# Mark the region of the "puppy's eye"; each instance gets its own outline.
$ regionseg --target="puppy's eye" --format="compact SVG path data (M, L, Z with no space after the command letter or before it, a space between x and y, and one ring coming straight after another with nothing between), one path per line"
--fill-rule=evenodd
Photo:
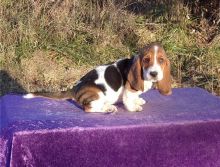
M144 64L145 63L149 63L150 62L150 58L147 57L143 59Z
M163 58L159 58L159 63L162 64L163 64L164 60Z

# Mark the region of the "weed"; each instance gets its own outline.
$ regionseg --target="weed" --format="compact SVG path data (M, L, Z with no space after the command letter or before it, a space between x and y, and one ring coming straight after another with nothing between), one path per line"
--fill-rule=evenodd
M143 46L150 42L159 41L163 44L172 63L173 85L175 87L198 86L206 89L215 94L220 94L220 63L219 12L217 0L208 5L201 3L204 1L187 1L183 0L179 1L174 0L166 1L124 0L120 1L108 0L103 1L83 0L76 0L72 1L64 0L35 1L29 0L1 0L0 5L0 62L1 68L7 72L28 91L39 91L45 89L49 91L61 90L72 86L77 79L90 69L99 64L104 64L114 61L119 58L128 57L137 52L138 48ZM16 91L20 87L11 89Z

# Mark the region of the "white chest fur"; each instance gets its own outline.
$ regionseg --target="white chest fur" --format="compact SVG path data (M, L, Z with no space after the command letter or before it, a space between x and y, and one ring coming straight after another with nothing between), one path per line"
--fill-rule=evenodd
M144 81L144 92L145 92L152 88L152 82L150 81Z

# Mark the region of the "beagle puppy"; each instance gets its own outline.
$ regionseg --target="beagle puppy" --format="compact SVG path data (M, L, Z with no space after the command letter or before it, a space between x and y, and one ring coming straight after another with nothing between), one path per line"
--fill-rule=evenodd
M158 89L161 94L165 95L169 95L172 93L171 86L170 63L163 48L160 44L156 43L152 43L140 49L138 54L130 58L121 59L113 63L108 64L99 66L89 72L78 81L74 87L70 90L64 92L54 93L40 93L28 94L23 97L26 98L32 98L37 96L41 96L50 98L67 99L72 99L82 106L86 112L116 112L117 108L114 104L120 99L122 99L124 105L127 110L133 112L142 110L142 105L146 103L144 99L138 96L152 88L153 83L156 83Z

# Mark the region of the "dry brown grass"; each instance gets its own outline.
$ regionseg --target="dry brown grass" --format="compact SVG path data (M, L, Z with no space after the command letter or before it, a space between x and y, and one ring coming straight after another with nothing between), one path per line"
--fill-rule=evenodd
M29 92L42 91L49 91L64 90L72 87L75 81L81 78L81 76L90 70L93 66L85 65L80 65L82 66L77 65L70 59L63 57L59 55L55 52L49 51L42 51L38 50L33 53L33 56L22 59L19 65L11 59L12 57L6 58L6 63L9 65L5 69L10 75L10 77L15 78L18 85L22 85L25 90ZM16 88L16 84L10 85L13 90L18 91L19 87Z
M174 80L174 87L198 86L206 89L215 94L220 94L220 40L219 36L220 28L220 10L217 6L220 4L217 0L207 5L203 0L193 2L185 0L178 1L174 0L168 1L160 1L162 0L151 1L139 0L141 1L127 0L118 1L112 0L51 0L47 1L21 0L1 0L0 5L0 61L1 69L7 72L11 79L4 79L4 76L0 81L4 90L2 94L12 91L20 91L22 86L26 91L54 91L66 89L72 86L76 80L90 69L99 64L110 62L123 57L127 57L136 52L138 48L150 42L156 41L160 41L164 46L172 63L172 72Z

